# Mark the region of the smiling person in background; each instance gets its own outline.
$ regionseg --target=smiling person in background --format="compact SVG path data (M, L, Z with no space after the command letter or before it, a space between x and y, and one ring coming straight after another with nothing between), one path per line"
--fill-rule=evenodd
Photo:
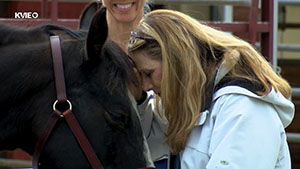
M128 41L130 36L130 32L135 28L144 15L144 7L146 3L145 0L102 0L103 5L107 10L106 19L107 17L108 31L108 38L113 41L117 43L124 51L127 51Z
M146 12L150 11L150 9L146 1L147 0L102 0L103 5L106 9L106 17L108 28L108 38L116 43L126 52L128 47L128 41L130 37L130 32L134 30ZM156 168L159 169L167 169L167 161L169 149L165 141L166 138L167 126L168 125L167 120L156 112L155 103L153 95L153 92L144 92L142 96L138 100L138 106L137 106L140 117L141 123L151 154L152 159ZM139 97L134 94L136 98Z

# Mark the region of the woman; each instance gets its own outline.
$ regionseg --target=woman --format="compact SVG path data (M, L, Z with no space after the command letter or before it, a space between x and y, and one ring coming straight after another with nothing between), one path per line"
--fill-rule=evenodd
M109 33L109 39L115 42L125 51L127 51L127 47L130 34L130 30L131 32L137 25L144 15L144 6L146 6L147 8L146 0L102 0L103 5L107 10L107 15L106 15Z
M108 38L116 43L127 53L128 41L130 37L130 32L135 29L139 22L143 17L144 13L148 12L149 8L148 3L144 0L102 0L103 5L106 9L106 16L108 28ZM167 121L162 117L157 114L154 108L153 93L148 91L148 94L144 93L143 97L139 99L138 105L138 109L140 116L143 129L151 154L152 159L156 168L159 169L166 169L167 165L167 159L169 150L168 146L165 142L166 135ZM137 98L141 97L135 91L136 86L132 86L133 95Z
M129 42L129 54L142 75L144 91L151 90L160 95L167 119L169 123L167 137L167 142L173 154L180 154L180 169L214 169L219 168L242 169L286 169L291 168L289 151L284 128L290 124L294 115L294 106L288 99L291 95L291 88L287 82L275 74L267 61L248 43L238 38L221 31L209 27L182 13L170 10L158 10L148 13L140 23L136 31L131 33L131 38Z

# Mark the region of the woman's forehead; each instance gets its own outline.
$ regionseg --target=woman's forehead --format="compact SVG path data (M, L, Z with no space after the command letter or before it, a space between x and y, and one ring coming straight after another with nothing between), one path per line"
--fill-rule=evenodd
M152 70L156 68L157 66L161 64L161 61L154 59L150 57L147 57L140 55L140 57L136 59L136 62L135 60L138 69L143 70Z

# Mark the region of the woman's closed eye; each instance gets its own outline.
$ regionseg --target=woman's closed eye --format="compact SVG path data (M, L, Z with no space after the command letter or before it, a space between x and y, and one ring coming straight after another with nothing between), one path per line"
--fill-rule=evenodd
M147 77L151 77L152 73L152 71L143 71L143 74Z

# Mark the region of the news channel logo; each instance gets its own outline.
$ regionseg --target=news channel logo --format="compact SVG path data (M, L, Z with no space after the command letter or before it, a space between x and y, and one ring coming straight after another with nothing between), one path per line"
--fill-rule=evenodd
M39 16L38 12L15 12L15 19L37 19Z

